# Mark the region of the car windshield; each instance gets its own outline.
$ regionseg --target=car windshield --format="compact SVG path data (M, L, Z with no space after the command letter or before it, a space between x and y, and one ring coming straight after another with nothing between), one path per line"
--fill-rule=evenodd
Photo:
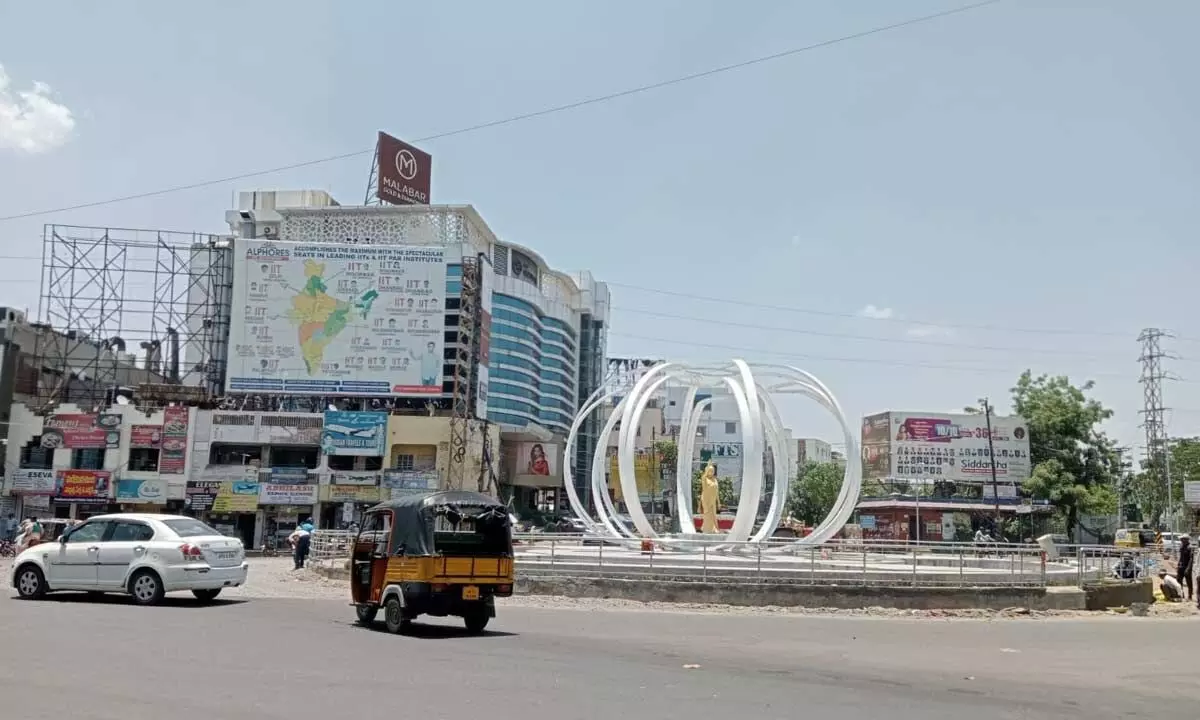
M222 533L201 521L190 518L178 518L174 519L164 520L163 523L180 537L184 538L206 536L220 536Z

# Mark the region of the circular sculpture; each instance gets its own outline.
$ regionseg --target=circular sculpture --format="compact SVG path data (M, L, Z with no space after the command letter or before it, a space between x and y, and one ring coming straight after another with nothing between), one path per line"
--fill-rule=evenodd
M627 505L632 527L628 527L618 515L609 496L606 479L606 440L619 423L617 457L622 497L639 497L635 473L635 431L649 402L668 381L687 387L677 447L675 506L681 533L670 537L675 540L712 541L727 543L758 542L771 538L782 518L794 469L783 441L783 426L772 396L776 394L800 394L815 400L835 416L844 431L846 452L845 474L837 501L825 520L796 544L815 545L828 541L845 525L855 506L862 486L861 460L856 435L857 427L850 426L835 397L822 382L806 371L786 365L753 365L737 358L727 365L696 366L673 363L656 364L631 386L601 386L580 409L567 438L564 457L571 458L578 434L585 420L612 399L620 397L601 432L598 446L592 459L590 489L598 521L591 517L577 492L570 463L564 463L564 485L573 513L594 533L627 541L661 537L653 528L638 502ZM693 521L692 466L697 427L712 398L696 401L698 390L725 386L737 404L743 443L741 489L737 513L728 534L698 534ZM765 451L771 451L778 491L773 492L765 521L755 530L756 516L765 488L763 457Z

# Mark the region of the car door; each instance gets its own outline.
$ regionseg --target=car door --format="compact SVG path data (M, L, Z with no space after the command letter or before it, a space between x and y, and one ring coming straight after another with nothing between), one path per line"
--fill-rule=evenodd
M48 554L46 561L48 572L47 582L52 589L68 589L91 590L96 589L97 577L97 566L100 544L109 528L109 522L105 520L96 520L87 522L70 530L56 543L47 545Z
M112 521L112 527L107 536L100 542L97 563L97 582L102 590L118 590L122 588L130 566L144 557L149 550L150 542L154 536L154 530L143 521L121 519Z

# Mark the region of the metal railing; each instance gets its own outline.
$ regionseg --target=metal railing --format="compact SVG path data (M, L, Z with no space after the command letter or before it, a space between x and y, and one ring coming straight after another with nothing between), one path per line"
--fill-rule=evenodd
M310 535L309 561L332 564L340 560L344 561L350 558L352 544L355 536L354 532L343 530L316 530Z

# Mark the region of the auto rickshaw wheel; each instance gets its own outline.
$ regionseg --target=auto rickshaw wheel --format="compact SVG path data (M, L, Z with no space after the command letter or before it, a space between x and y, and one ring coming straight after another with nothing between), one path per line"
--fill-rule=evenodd
M490 614L487 606L482 603L471 608L464 613L463 618L466 629L473 634L480 634L484 632L490 620Z
M356 611L358 622L363 625L371 625L375 620L377 616L379 608L373 605L360 604L356 606Z
M384 604L384 617L385 625L388 631L394 634L398 634L404 631L411 625L412 617L405 610L398 595L391 595Z

